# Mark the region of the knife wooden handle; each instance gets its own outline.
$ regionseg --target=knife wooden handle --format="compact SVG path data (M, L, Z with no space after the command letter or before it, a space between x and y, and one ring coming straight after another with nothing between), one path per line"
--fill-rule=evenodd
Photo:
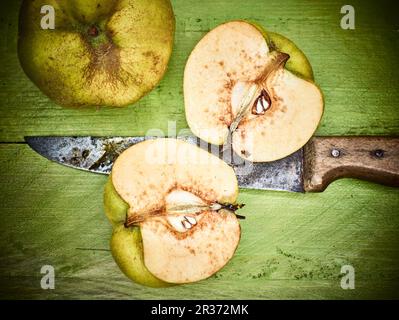
M305 191L314 192L322 191L334 180L345 177L354 178L371 181L390 186L399 186L399 137L384 137L368 136L354 137L315 137L311 139L305 147L304 166L304 185Z

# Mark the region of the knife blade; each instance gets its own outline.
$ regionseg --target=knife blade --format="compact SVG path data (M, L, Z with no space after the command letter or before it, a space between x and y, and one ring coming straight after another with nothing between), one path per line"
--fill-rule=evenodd
M93 137L89 136L73 137L51 136L33 136L24 138L28 145L39 154L50 160L66 166L101 174L110 174L113 163L121 152L129 147L146 139L152 139L156 137ZM302 149L287 157L277 161L266 163L253 163L245 161L229 149L222 149L222 147L211 145L194 136L179 136L177 138L198 146L214 154L225 161L232 166L237 176L239 186L243 188L277 190L299 192L303 192L303 151Z
M391 186L399 187L399 137L353 137L313 137L305 147L282 159L273 162L253 163L242 159L229 148L211 145L194 136L178 136L177 138L198 146L212 153L227 162L235 170L240 188L302 192L306 191L313 192L323 191L333 180L345 177L364 179ZM110 174L114 162L121 152L133 145L147 139L153 139L157 137L101 137L83 136L79 137L55 136L31 136L24 138L28 145L39 154L50 160L66 166L101 174Z

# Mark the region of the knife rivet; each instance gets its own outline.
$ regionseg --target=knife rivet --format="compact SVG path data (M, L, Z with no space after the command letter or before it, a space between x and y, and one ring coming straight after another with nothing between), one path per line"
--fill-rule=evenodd
M332 157L336 158L340 157L341 153L338 149L332 149L331 152Z
M374 155L379 158L382 158L384 155L384 150L378 149L376 150L374 150Z

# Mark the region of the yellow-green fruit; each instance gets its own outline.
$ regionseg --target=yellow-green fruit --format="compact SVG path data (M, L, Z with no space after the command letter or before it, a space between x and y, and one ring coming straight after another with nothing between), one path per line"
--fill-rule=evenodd
M267 32L255 23L240 20L227 22L214 28L201 39L192 51L187 61L184 74L184 95L186 118L191 131L202 140L217 145L224 145L230 137L233 151L242 158L254 162L265 162L274 161L285 157L302 148L315 132L322 116L324 104L321 90L313 81L313 72L308 60L293 42L279 34Z
M206 279L224 267L232 257L238 245L240 237L240 228L236 215L227 207L234 204L238 195L238 185L234 170L223 161L210 153L186 142L175 139L150 139L132 146L119 155L112 168L112 173L105 187L104 198L104 206L107 216L114 228L111 243L112 254L120 269L133 281L147 286L160 287L175 284L189 283Z
M112 225L115 226L124 223L126 219L127 211L129 207L127 203L119 196L114 187L112 183L112 177L111 174L107 182L104 191L104 209L107 216Z
M278 51L286 53L290 55L290 59L285 63L285 68L304 79L309 80L314 80L313 71L309 61L305 55L292 41L285 37L279 34L271 32L268 32L270 41L270 45L278 50Z
M125 228L124 224L129 206L117 193L112 183L111 175L106 184L104 191L104 208L107 216L114 228L110 245L112 254L119 267L125 275L137 283L147 286L154 287L163 287L172 285L158 279L150 273L144 264L142 239L139 227L133 227Z
M275 50L289 54L290 57L286 63L285 68L290 71L306 80L314 80L313 71L310 63L305 54L299 49L297 45L283 35L265 30L262 26L257 23L252 21L247 21L256 27L263 35L272 51Z
M135 102L152 89L160 80L164 74L172 51L175 22L172 7L169 0L70 0L66 1L48 0L24 0L21 7L19 21L18 53L21 65L28 76L44 93L60 105L77 107L84 106L125 106ZM46 29L51 18L51 11L46 11L50 6L54 9L55 29Z
M126 228L122 225L114 228L111 240L111 250L113 257L124 274L135 282L146 286L155 287L164 287L173 285L160 280L150 273L144 264L142 239L139 227L132 227Z

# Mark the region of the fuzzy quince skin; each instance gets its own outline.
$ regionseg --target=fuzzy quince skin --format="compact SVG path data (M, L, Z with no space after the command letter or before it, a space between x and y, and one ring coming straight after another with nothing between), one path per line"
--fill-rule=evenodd
M172 51L175 23L172 7L169 0L70 0L66 1L46 0L24 0L20 9L19 26L18 54L21 65L27 75L41 91L60 105L73 107L90 106L110 106L119 107L134 103L153 88L164 75ZM42 29L40 23L43 16L40 8L45 5L51 5L55 11L55 29Z
M200 207L214 203L230 204L235 203L238 193L238 185L233 169L221 160L207 152L185 142L173 139L159 139L142 142L124 151L118 158L113 166L112 173L105 187L104 198L104 206L106 214L114 228L111 243L112 254L120 269L134 282L153 287L161 287L177 284L195 282L209 277L225 265L232 257L240 239L240 229L236 216L230 211L223 209L218 210L202 209L194 214L186 211L180 212L176 208L191 206ZM188 229L184 226L191 221Z
M298 150L308 141L315 131L323 113L323 97L321 91L313 82L313 71L305 55L292 41L278 34L267 32L256 24L244 21L231 21L218 26L205 35L194 48L186 64L184 75L184 94L186 118L191 130L195 135L212 144L221 145L227 143L230 136L233 149L239 156L253 162L264 162L278 160Z
M110 176L106 184L104 191L104 209L107 216L113 227L113 231L110 243L111 252L121 271L130 279L139 284L151 287L166 287L171 285L157 278L148 271L144 264L144 260L142 238L139 226L124 227L129 206L119 195L116 191L112 183L112 176Z

